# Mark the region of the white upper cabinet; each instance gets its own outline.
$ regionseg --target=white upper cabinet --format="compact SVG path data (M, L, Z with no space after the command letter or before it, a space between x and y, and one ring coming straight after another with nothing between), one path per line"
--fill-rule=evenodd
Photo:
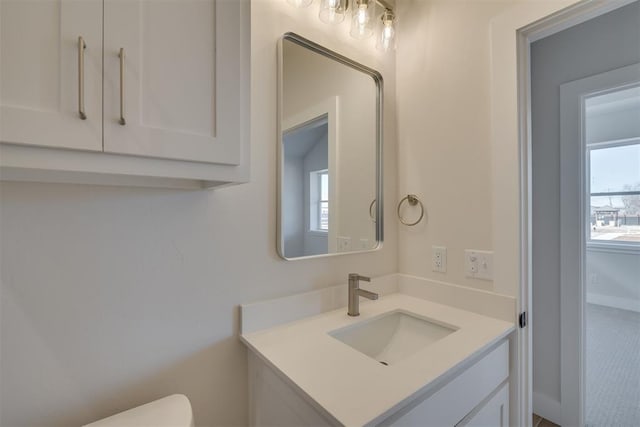
M249 23L248 0L0 0L1 83L0 102L0 171L2 179L179 187L210 186L248 181L249 62Z
M234 27L224 28L225 23L237 21L237 8L231 7L233 2L209 0L105 0L105 30L104 34L105 88L104 147L107 152L238 165L240 158L237 144L232 143L238 127L239 95L240 83L237 76L228 73L232 60L227 56L227 63L218 61L216 49L239 55L239 36L233 36ZM225 100L221 106L216 101L216 96ZM121 50L125 57L119 58Z
M102 0L53 1L29 0L0 0L0 140L8 143L101 151L102 145ZM85 120L80 116L83 109ZM86 47L79 49L81 42Z

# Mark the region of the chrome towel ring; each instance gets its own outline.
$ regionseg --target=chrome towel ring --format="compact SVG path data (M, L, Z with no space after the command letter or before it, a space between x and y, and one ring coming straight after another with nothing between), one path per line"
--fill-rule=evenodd
M417 196L413 194L409 194L402 199L399 203L397 209L397 214L400 221L403 225L410 226L415 226L423 219L425 211L424 206ZM402 217L401 212L401 207L406 200L410 206L414 206L419 204L421 212L419 218L414 222L406 222L404 218Z
M371 219L374 223L377 222L376 218L372 210L377 200L378 199L373 199L369 207L369 215Z

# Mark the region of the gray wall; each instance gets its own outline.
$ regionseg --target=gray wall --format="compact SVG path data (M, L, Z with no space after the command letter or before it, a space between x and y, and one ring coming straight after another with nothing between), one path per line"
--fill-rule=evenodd
M327 132L325 131L322 137L316 142L308 153L304 156L303 161L304 195L304 210L305 214L304 223L304 255L308 256L328 253L328 233L319 234L319 233L310 231L311 227L310 220L310 173L313 171L328 169L328 147Z
M533 174L533 356L533 383L534 393L539 393L551 400L559 403L560 399L560 232L560 160L559 131L560 125L559 88L561 84L635 63L640 62L640 4L635 2L624 7L536 42L531 47L532 66Z
M287 257L291 257L304 253L304 228L305 224L304 217L304 197L305 193L304 188L304 175L302 158L298 156L287 155L285 149L282 191L282 229L284 244L284 252Z
M309 130L301 129L284 135L283 140L284 151L282 201L283 207L282 214L282 228L284 243L284 255L289 258L324 254L328 254L328 233L319 233L310 231L310 172L319 170L328 169L328 153L327 124Z
M632 138L640 136L640 107L635 107L624 110L601 114L587 115L587 119L585 125L586 137L587 143L602 142L620 139Z

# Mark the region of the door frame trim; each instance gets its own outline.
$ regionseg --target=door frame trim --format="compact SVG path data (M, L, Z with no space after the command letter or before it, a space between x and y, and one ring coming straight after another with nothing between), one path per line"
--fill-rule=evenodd
M569 403L562 406L562 419L564 425L584 425L586 390L586 324L585 309L587 301L586 282L586 258L588 225L590 214L587 203L589 191L586 133L586 123L585 100L592 96L639 85L640 64L633 64L577 80L565 83L560 86L561 142L561 168L566 172L561 179L561 263L562 267L561 282L561 336L564 337L561 342L561 401ZM578 198L573 196L576 186L579 190ZM576 210L579 220L575 221Z
M632 3L638 0L583 0L536 21L517 30L516 35L517 59L518 137L519 187L519 226L520 248L520 270L518 298L520 311L529 312L528 327L518 329L518 376L524 380L519 383L519 420L522 425L531 425L533 387L532 366L532 328L530 327L532 319L532 210L532 154L531 87L531 62L530 47L534 42ZM561 420L557 420L563 425L570 425L565 422L565 408L562 408ZM580 409L581 423L584 412Z

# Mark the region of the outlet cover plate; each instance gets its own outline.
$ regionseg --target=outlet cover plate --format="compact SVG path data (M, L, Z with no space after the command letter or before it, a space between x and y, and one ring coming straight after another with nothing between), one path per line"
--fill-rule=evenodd
M347 252L351 250L351 237L341 236L340 235L337 239L338 243L338 252Z
M447 251L446 247L436 246L432 246L432 271L444 273L447 271Z

